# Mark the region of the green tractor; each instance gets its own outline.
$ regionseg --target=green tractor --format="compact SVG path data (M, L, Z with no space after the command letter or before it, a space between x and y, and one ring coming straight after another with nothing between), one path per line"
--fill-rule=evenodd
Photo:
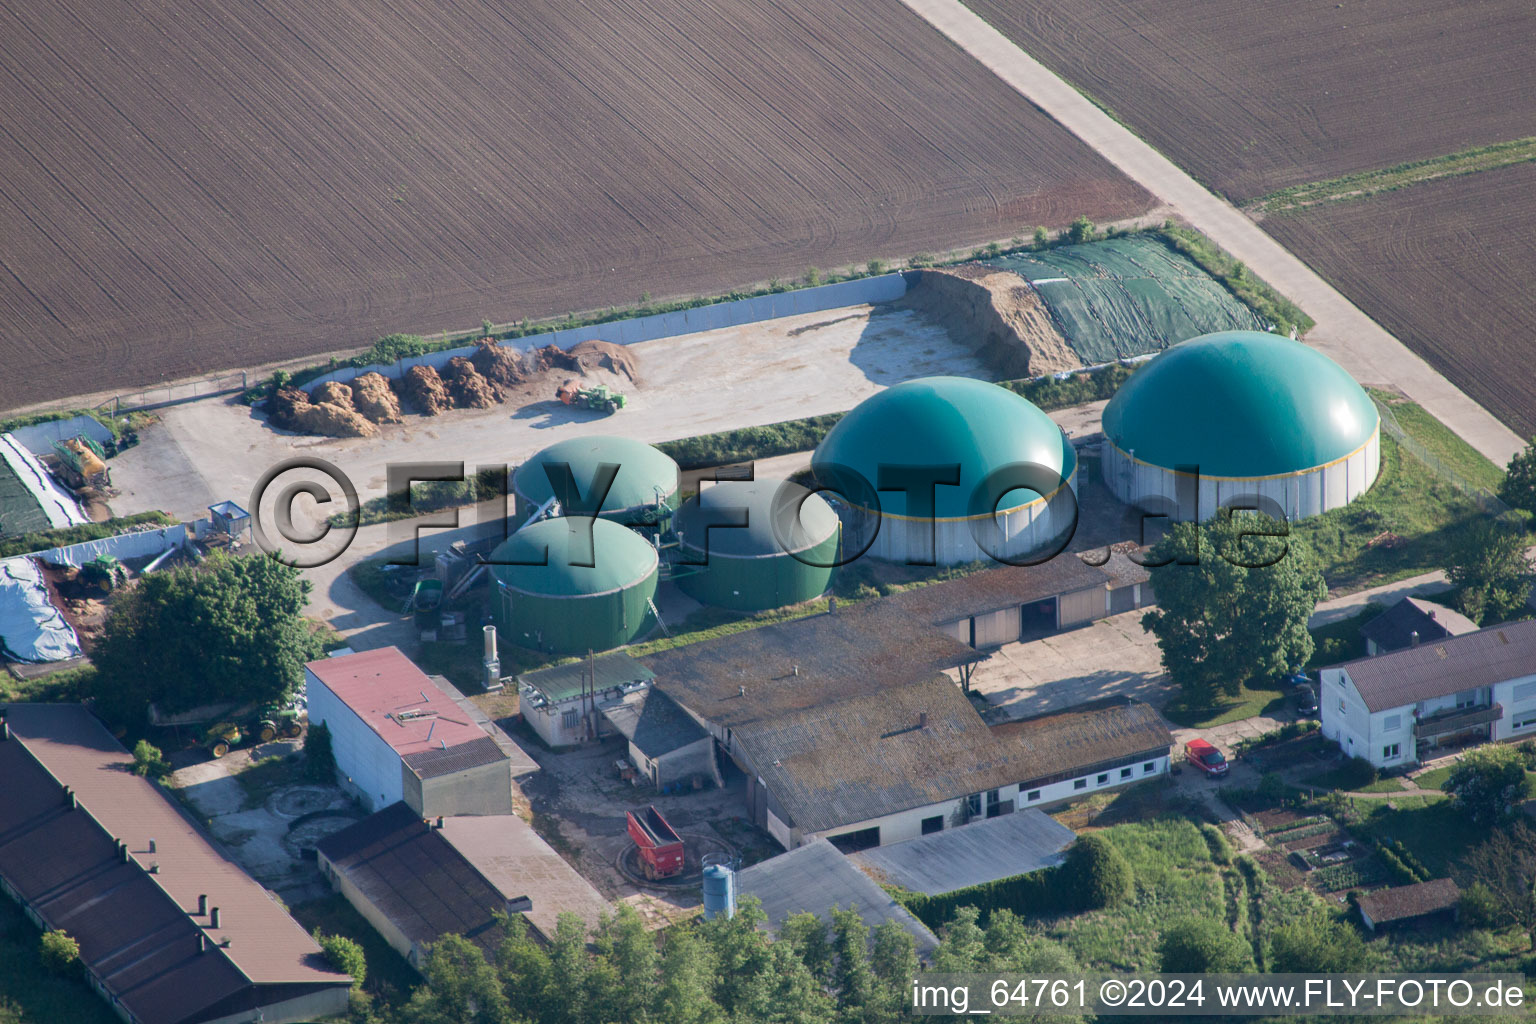
M233 722L219 722L209 728L205 734L203 745L214 758L222 758L242 742L245 737L239 725Z
M604 384L597 384L590 387L581 387L576 379L568 379L557 390L556 397L565 405L603 411L612 414L626 405L626 396Z
M295 738L301 735L303 727L298 709L273 707L263 712L255 730L255 734L259 742L266 743L280 736L284 738Z
M279 737L295 738L302 734L303 724L298 709L272 706L265 709L249 721L221 721L210 727L204 735L203 745L214 758L221 758L248 739L260 743L267 743Z

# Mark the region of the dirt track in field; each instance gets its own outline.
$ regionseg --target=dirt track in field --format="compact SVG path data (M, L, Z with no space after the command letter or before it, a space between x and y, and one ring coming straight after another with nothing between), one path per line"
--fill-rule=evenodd
M1264 3L1234 3L1229 0L1101 0L974 0L969 6L1038 60L1104 104L1201 182L1240 203L1289 186L1532 135L1531 97L1536 94L1536 9L1526 0L1475 0L1451 5L1435 0L1275 0Z
M445 329L634 302L642 295L707 293L804 271L1006 238L1085 214L1099 220L1139 213L1150 205L1146 194L895 1L589 0L554 5L468 0L456 4L213 0L200 5L119 5L97 0L0 3L0 239L0 408L368 343L381 333Z
M1263 227L1463 390L1527 438L1536 435L1536 312L1531 301L1530 269L1536 266L1536 164L1529 163L1414 187L1350 203L1320 206L1302 213L1266 218Z

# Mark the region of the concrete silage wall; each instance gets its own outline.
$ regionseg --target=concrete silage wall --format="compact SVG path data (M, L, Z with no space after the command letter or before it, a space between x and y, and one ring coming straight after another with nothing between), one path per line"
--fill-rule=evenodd
M112 440L112 432L92 416L78 415L69 418L38 423L16 429L10 432L16 441L34 455L53 454L52 442L75 437L82 434L103 445Z
M848 306L889 302L904 296L907 286L902 274L886 275L714 304L678 311L624 319L601 324L504 340L502 345L525 352L551 344L567 350L583 341L598 340L627 345ZM370 371L398 380L413 366L424 365L440 370L455 356L471 357L477 347L469 345L385 364L331 371L305 384L310 389L329 381L345 382Z
M1380 433L1379 426L1367 443L1348 456L1318 468L1290 475L1247 479L1200 477L1197 518L1201 522L1214 516L1219 508L1251 501L1254 495L1275 502L1291 522L1345 506L1368 491L1376 479L1380 465ZM1155 511L1177 508L1181 481L1179 475L1168 469L1142 462L1106 441L1101 454L1104 481L1120 501Z
M170 526L122 534L35 553L36 557L49 564L78 567L101 555L110 555L122 560L157 555L170 548L182 546L186 541L186 528L183 523Z

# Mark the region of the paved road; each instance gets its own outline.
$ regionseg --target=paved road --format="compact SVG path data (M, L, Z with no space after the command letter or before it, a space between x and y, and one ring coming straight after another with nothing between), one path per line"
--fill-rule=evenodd
M1524 445L1517 435L1443 377L1229 203L1208 191L1180 168L1105 113L956 0L902 0L908 6L1045 113L1049 115L1308 312L1318 323L1307 340L1334 358L1359 380L1396 386L1500 467Z

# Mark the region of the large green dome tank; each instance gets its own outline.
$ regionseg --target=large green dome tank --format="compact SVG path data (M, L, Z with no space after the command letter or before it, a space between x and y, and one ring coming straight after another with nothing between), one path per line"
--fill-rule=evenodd
M1343 505L1371 486L1379 466L1379 414L1366 392L1337 363L1310 346L1278 335L1249 331L1231 331L1203 335L1172 346L1148 362L1125 383L1103 411L1105 480L1121 499L1138 504L1175 499L1177 467L1197 467L1201 481L1199 519L1246 495L1271 497L1290 518L1299 518Z
M830 481L827 467L837 466L859 473L872 487L878 487L880 466L960 465L959 486L936 486L932 520L915 520L908 513L905 493L895 490L878 491L882 522L869 553L891 561L921 562L925 554L908 525L934 523L934 560L939 564L954 564L988 558L975 539L975 522L992 518L987 511L973 507L975 491L990 474L1006 467L1029 463L1051 472L1056 484L1048 496L1024 490L1011 491L996 507L1006 555L1023 554L1060 534L1068 525L1066 505L1047 511L1046 501L1064 486L1075 490L1077 458L1069 439L1047 415L1021 396L992 383L969 378L941 376L913 379L872 395L843 417L829 432L815 451L812 468L819 480ZM848 537L844 546L857 549L866 538Z
M680 544L678 586L701 603L738 610L759 611L810 600L826 592L838 554L839 520L825 500L797 484L774 479L712 483L683 504L672 522ZM739 522L743 510L747 519L744 526L723 524ZM774 523L776 510L783 519L776 529Z
M603 518L626 524L648 524L665 520L675 506L679 484L678 466L672 459L650 445L627 438L608 435L591 435L563 440L535 454L514 471L511 482L520 522L555 495L545 468L550 465L568 464L576 487L586 498L601 464L613 464L620 467L599 511Z
M655 548L635 532L608 520L565 517L534 522L512 536L492 553L493 613L499 630L512 644L565 654L612 649L634 640L653 625L652 601L657 587L659 557ZM587 550L579 532L586 522L592 526L591 551Z

